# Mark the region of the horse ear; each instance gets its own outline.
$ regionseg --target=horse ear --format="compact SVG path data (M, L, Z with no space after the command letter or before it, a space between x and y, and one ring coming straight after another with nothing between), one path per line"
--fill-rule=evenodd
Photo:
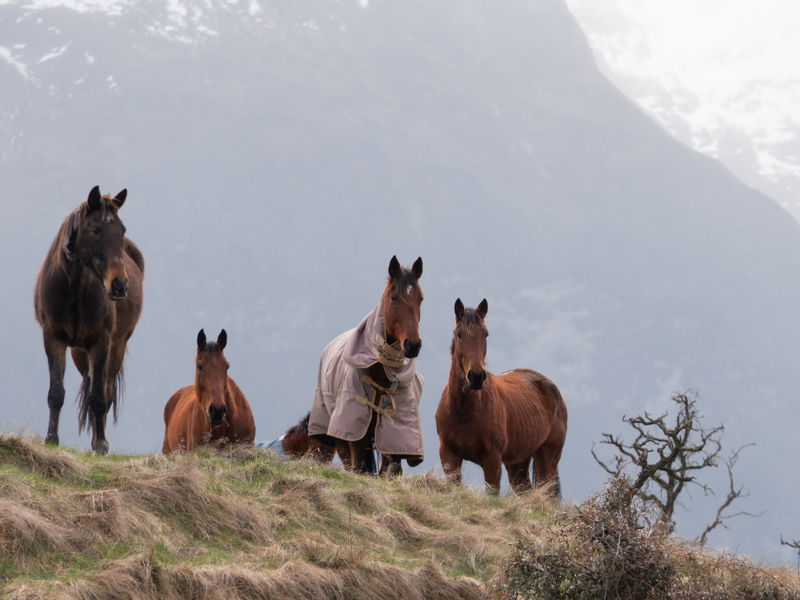
M478 306L476 310L477 313L481 319L485 319L488 312L488 301L484 298Z
M121 208L125 201L127 196L127 190L126 188L117 193L112 202L117 209Z
M225 347L227 343L227 334L225 330L226 329L222 329L217 339L217 346L219 350L224 350Z
M412 266L412 272L417 279L421 278L423 270L423 263L421 257L418 257Z
M390 279L396 279L402 273L402 269L400 264L395 254L391 259L389 265L388 272Z
M95 185L90 191L89 195L87 199L88 208L89 212L100 209L102 205L102 197L100 191L99 186Z
M457 298L455 302L454 309L455 314L457 322L461 320L464 314L465 308L463 303L460 298Z
M198 350L205 350L206 346L206 341L207 343L205 332L204 334L204 329L202 329L198 332L197 341Z

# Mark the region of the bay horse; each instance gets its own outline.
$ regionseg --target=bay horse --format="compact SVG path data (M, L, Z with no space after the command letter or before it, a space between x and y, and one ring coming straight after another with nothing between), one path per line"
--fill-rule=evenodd
M550 485L554 496L560 498L558 466L567 432L567 407L556 385L544 375L530 369L517 369L496 375L485 370L488 330L485 323L489 303L484 299L475 309L465 308L461 300L457 299L454 307L456 320L451 348L451 366L448 381L443 391L435 417L440 443L440 459L446 476L455 483L461 483L461 464L465 459L482 467L485 481L490 493L499 493L502 465L506 466L510 484L517 494L531 489L531 459L534 467L536 485Z
M66 349L70 346L73 361L83 378L79 399L79 432L88 425L92 431L92 449L99 454L107 454L109 447L105 431L108 411L113 409L115 423L123 378L123 362L127 345L141 314L143 299L144 260L141 251L125 234L126 229L118 214L127 197L126 188L114 196L100 194L99 186L91 189L87 200L79 205L62 223L38 273L34 296L35 317L42 328L50 378L48 394L49 420L46 444L59 445L58 425L65 392L63 383L66 363Z
M194 384L180 389L171 396L164 408L165 431L162 452L167 453L180 450L189 451L201 445L213 445L219 447L231 444L253 444L255 437L255 424L252 411L245 395L228 373L230 365L223 352L227 344L227 333L223 328L216 341L208 341L202 328L198 333Z
M388 277L379 305L356 329L341 335L326 347L320 365L320 377L311 414L312 425L317 418L328 423L341 408L332 409L324 400L320 387L324 369L334 370L344 362L348 362L352 371L348 376L355 375L373 396L373 401L358 400L370 408L366 432L358 439L346 436L339 437L328 435L327 425L319 431L311 432L313 437L329 447L335 447L346 469L362 473L373 473L377 470L381 476L394 476L402 474L401 460L405 458L412 467L422 462L421 456L414 454L381 454L380 468L376 470L374 445L379 419L392 418L391 414L383 411L388 406L394 406L394 396L398 391L396 373L406 370L415 381L408 386L421 393L421 379L413 364L403 359L415 359L419 354L422 344L419 327L423 294L419 283L423 270L422 257L417 258L410 269L401 266L396 256L392 256L388 269ZM351 333L359 336L363 346L354 351L350 346L348 351L358 356L359 364L355 367L332 349ZM326 358L332 359L331 365L324 365ZM394 421L401 421L395 412Z

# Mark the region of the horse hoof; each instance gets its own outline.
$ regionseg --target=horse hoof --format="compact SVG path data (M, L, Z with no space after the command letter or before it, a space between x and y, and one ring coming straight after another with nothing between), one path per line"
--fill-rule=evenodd
M98 455L104 455L108 454L109 449L109 445L106 440L102 440L95 443L93 447L94 452Z
M59 438L57 434L48 434L45 439L45 444L51 446L58 446L59 444Z

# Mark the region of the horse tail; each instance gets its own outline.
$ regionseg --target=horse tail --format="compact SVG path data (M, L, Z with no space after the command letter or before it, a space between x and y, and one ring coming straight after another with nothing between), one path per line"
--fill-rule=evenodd
M89 401L89 380L88 376L84 376L78 395L77 401L79 408L79 413L78 424L80 433L87 428L89 420L89 415L91 408ZM125 388L124 369L124 365L121 365L119 371L114 379L110 394L107 400L107 409L112 409L114 422L116 425L118 418L118 407Z
M108 408L113 410L113 416L114 424L117 424L118 416L118 407L121 403L125 390L124 365L124 361L120 366L120 368L114 380L111 393L108 399Z
M79 407L79 419L78 417L79 433L80 433L87 428L88 418L90 408L88 399L89 395L89 378L87 374L83 378L78 394L77 402Z

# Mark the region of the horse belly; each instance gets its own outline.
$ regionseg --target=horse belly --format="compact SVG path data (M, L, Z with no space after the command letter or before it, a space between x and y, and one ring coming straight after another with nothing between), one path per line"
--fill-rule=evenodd
M507 406L507 442L503 457L503 461L508 464L516 464L530 458L545 442L550 434L551 420L548 414L533 402L521 402L514 406Z

